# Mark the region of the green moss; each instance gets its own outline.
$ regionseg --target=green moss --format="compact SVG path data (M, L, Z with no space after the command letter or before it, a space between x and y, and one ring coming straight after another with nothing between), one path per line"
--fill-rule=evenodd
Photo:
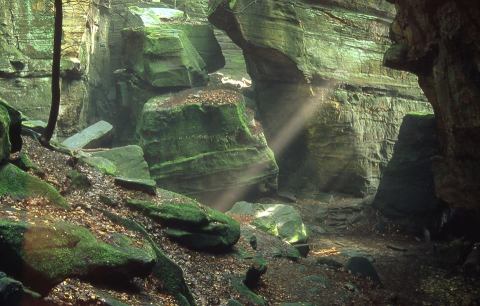
M426 111L419 111L417 112L409 112L405 115L407 116L420 117L434 118L435 116L432 112Z
M107 211L101 210L103 214L116 223L124 226L131 230L138 232L146 239L149 241L156 254L157 262L153 270L153 275L163 282L165 290L175 296L180 305L191 306L195 305L194 299L183 277L183 270L169 258L164 253L151 237L144 227L135 221L123 218L117 215L115 215ZM170 194L166 190L163 194Z
M67 175L67 176L70 180L71 184L71 186L77 189L85 189L90 188L91 184L87 176L75 170L70 170Z
M130 29L125 29L123 33L125 40L140 47L125 49L125 57L127 66L133 70L138 76L152 85L159 88L184 87L191 87L205 85L208 79L205 63L184 32L167 26L160 26Z
M12 152L19 152L22 146L21 129L22 114L18 111L12 107L6 102L0 98L0 161L6 158Z
M136 145L128 145L130 146L119 147L91 153L92 159L96 158L105 159L113 163L115 168L115 175L123 177L141 179L151 179L148 165L145 160L142 148ZM110 168L108 172L111 172ZM110 164L108 167L111 168Z
M10 154L11 148L9 133L10 122L10 118L7 111L4 107L0 106L0 161L1 161L8 158Z
M85 162L85 163L95 168L108 175L116 175L117 171L117 168L115 164L106 158L94 156L87 156L85 155L80 158Z
M248 115L243 101L214 105L208 103L168 106L160 96L152 99L145 104L138 130L140 142L145 152L145 157L149 164L152 176L160 186L189 195L201 194L201 193L264 183L275 186L278 169L272 152L266 144L263 134L253 134L249 125L252 120Z
M30 158L27 153L23 152L20 155L18 160L16 162L15 160L15 165L25 171L32 171L36 173L40 173L41 171L40 167L33 162Z
M40 179L25 172L11 164L7 164L0 167L0 195L7 195L20 198L37 197L44 197L57 205L66 208L70 207L66 201L55 188Z
M228 249L238 241L240 234L240 225L233 219L218 211L203 206L191 199L185 197L183 203L172 203L158 204L148 201L129 199L126 204L132 208L141 211L147 216L156 221L161 223L167 227L165 233L170 237L194 249L213 250L219 250Z
M155 256L149 245L139 248L134 246L134 242L125 236L118 234L113 236L111 244L107 244L97 240L88 229L64 222L58 222L50 226L30 225L26 223L0 220L0 252L2 259L0 263L0 268L14 275L19 275L35 289L44 292L67 277L79 277L88 279L105 281L112 280L116 277L129 277L145 275L153 263Z

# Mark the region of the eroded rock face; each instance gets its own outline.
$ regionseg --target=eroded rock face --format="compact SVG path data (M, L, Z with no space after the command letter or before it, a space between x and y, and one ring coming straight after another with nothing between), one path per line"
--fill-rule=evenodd
M246 108L243 95L235 91L224 89L201 89L181 92L172 96L162 96L154 97L145 104L138 129L139 141L145 152L145 158L149 164L152 177L156 180L159 186L189 195L202 195L217 192L229 194L228 190L236 190L248 187L258 186L262 190L276 189L278 169L273 153L267 145L261 126L253 117L253 112Z
M378 185L383 170L392 155L394 145L404 114L413 111L431 111L412 75L391 70L382 66L383 54L389 45L388 26L393 17L393 7L387 3L375 1L256 1L239 0L235 1L213 1L210 21L224 30L244 51L248 70L254 82L256 99L269 144L276 153L281 171L281 182L284 186L301 189L344 192L361 196L374 193Z
M401 127L398 141L395 145L393 156L386 168L372 206L377 208L387 217L406 220L416 228L420 229L434 216L438 215L441 208L441 203L435 196L432 166L432 159L439 154L439 149L434 114L410 113L405 116Z
M36 1L7 1L1 0L0 5L0 96L12 105L20 110L26 115L34 119L47 120L51 101L50 82L53 40L53 2L44 0ZM76 130L83 119L81 109L88 101L87 83L82 79L85 69L86 60L83 56L83 47L87 45L83 40L86 29L85 25L87 17L84 12L89 10L91 1L83 1L75 0L64 3L65 17L63 43L62 80L62 102L59 120L60 133Z
M391 27L391 36L395 43L387 52L385 58L386 65L394 68L413 72L418 75L420 85L434 108L437 120L442 151L442 156L434 162L436 192L440 198L453 206L472 208L477 207L480 196L480 51L480 2L464 0L457 1L403 0L392 1L396 4L397 16Z

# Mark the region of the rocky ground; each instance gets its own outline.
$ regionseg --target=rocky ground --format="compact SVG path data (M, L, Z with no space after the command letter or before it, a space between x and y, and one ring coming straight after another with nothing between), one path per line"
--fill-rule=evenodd
M427 305L474 305L480 302L479 282L465 277L459 269L460 256L457 242L443 243L424 242L422 238L404 235L393 228L378 231L379 217L369 210L367 203L335 195L321 195L313 199L298 199L290 203L299 209L310 231L310 254L305 258L288 256L289 247L277 238L250 227L248 218L235 216L242 224L242 236L232 251L225 253L213 253L194 251L174 242L166 237L162 226L153 222L140 213L129 209L125 204L128 199L151 199L155 197L140 192L123 189L115 185L112 178L75 161L69 156L47 150L31 139L26 138L24 150L38 167L34 173L59 189L72 207L71 211L66 211L41 198L20 200L3 196L0 214L2 219L38 222L47 224L62 220L89 228L96 238L107 243L115 233L122 233L141 244L142 238L138 233L114 222L108 216L108 212L140 223L146 228L153 239L171 259L183 269L186 281L198 305L226 305L234 299L246 305L262 304L277 305L302 302L314 305L364 305L368 304ZM123 305L177 305L175 298L164 290L165 279L150 276L135 279L121 286L102 286L77 279L67 279L56 286L41 302L55 305ZM254 293L245 289L241 282L247 270L260 255L267 263L267 272L261 279ZM371 280L351 273L345 266L353 256L369 259L378 273L378 280L373 272ZM74 169L88 179L88 185L79 185L66 175ZM285 202L285 198L263 198L260 202L276 203ZM251 236L256 236L256 250L252 249ZM155 199L162 201L161 193Z

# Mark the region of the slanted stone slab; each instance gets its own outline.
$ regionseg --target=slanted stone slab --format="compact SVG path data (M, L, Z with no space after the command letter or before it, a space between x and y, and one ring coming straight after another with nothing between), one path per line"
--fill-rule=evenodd
M33 131L38 133L42 133L47 126L47 122L40 120L24 120L26 121L22 121L22 128L25 129Z
M107 141L112 135L113 130L113 126L109 123L105 121L100 121L78 133L68 138L62 142L62 145L70 149L93 148L100 146L102 143Z
M139 179L120 177L116 177L115 180L115 184L121 187L128 189L141 191L145 192L149 194L156 195L156 183L154 180L148 179Z
M229 250L232 246L236 244L240 237L240 227L239 223L230 217L216 210L203 206L194 200L184 196L170 192L161 192L160 197L164 200L165 204L158 204L153 202L133 199L127 201L127 205L131 208L139 211L148 217L166 227L165 234L174 240L192 249L212 251L218 251Z

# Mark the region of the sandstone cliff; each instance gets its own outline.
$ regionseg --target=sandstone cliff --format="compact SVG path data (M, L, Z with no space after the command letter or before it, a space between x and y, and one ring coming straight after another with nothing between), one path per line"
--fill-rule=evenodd
M291 188L343 192L361 196L375 192L383 171L391 156L401 123L405 114L412 111L431 111L412 74L394 71L382 66L383 55L389 46L388 27L393 18L393 7L386 2L368 1L240 1L212 1L210 21L223 30L242 48L246 58L248 71L253 80L256 99L269 142L279 160L282 184Z
M468 207L477 207L480 194L480 74L480 3L476 1L432 1L426 0L407 1L390 1L395 3L398 11L397 16L391 27L391 36L396 43L389 49L385 57L385 64L394 68L413 72L418 75L420 85L435 110L442 149L442 157L436 160L434 167L436 191L439 197L453 206Z

